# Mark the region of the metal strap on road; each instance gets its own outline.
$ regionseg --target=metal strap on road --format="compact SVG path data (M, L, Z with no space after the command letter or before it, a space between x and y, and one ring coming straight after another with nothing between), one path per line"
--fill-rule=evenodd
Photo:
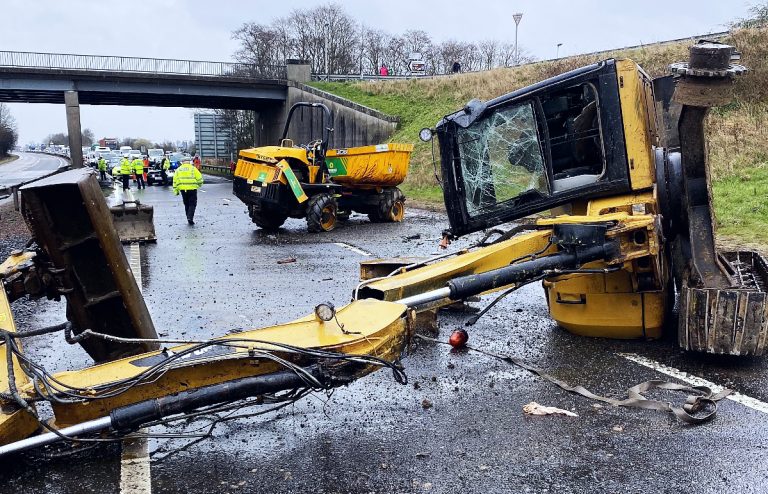
M733 392L729 389L724 389L718 393L714 393L708 386L690 386L659 380L650 380L633 386L626 391L628 398L619 400L595 394L580 385L573 386L550 375L541 369L514 357L499 354L466 345L467 349L489 356L509 364L514 365L535 374L566 391L594 400L603 402L615 406L627 407L670 412L681 421L690 424L701 424L711 420L716 416L718 402ZM689 393L685 404L681 407L674 406L668 402L648 399L642 394L653 389L659 389ZM443 341L417 334L418 338L436 343L450 345Z

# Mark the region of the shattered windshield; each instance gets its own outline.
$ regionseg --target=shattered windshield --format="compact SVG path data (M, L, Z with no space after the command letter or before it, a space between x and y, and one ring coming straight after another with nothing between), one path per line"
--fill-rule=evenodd
M548 191L544 160L538 136L535 115L531 101L525 103L500 109L476 121L466 128L458 129L457 134L467 210L470 216L490 212L499 208L501 204L524 193L535 196L546 195Z

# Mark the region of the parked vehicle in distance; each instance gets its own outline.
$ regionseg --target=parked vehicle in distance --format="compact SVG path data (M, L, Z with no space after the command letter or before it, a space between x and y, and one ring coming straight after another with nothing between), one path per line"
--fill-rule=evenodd
M191 162L192 158L191 154L185 153L180 153L171 153L169 156L170 165L171 169L176 169L182 162L187 161Z
M129 153L132 149L130 146L121 146L119 149L120 154L125 157L128 157Z
M111 175L113 168L120 165L123 157L119 152L113 152L107 161L108 161L107 172Z
M147 185L161 184L162 185L171 185L173 181L173 177L175 173L175 169L170 169L166 171L166 179L164 183L162 176L162 164L159 165L151 165L149 170L147 172Z
M151 164L162 164L165 157L164 150L162 149L149 149L147 152L148 159Z
M138 158L142 158L143 155L142 155L141 151L133 149L128 150L128 155L127 157L131 160Z

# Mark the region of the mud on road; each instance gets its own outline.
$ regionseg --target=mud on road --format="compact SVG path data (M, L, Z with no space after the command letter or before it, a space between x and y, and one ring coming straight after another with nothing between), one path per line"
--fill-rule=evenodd
M410 383L400 386L383 370L329 394L317 394L278 412L220 424L212 438L187 447L189 440L150 440L152 488L154 492L386 493L393 492L487 493L518 492L766 492L766 411L725 400L715 421L700 427L685 426L666 413L608 407L567 393L522 370L483 355L451 351L445 346L415 340L403 361ZM327 300L339 306L349 301L358 279L359 261L377 256L434 254L446 219L439 213L411 209L402 224L372 224L357 214L331 234L309 235L303 221L291 220L275 235L256 229L226 182L211 178L201 191L195 226L187 226L180 199L159 186L137 193L143 202L154 205L158 243L142 246L143 291L159 333L168 337L201 338L288 321L309 313L314 305ZM767 402L765 361L705 358L680 352L670 338L659 342L617 341L581 338L562 331L549 318L540 286L535 283L507 297L469 330L471 344L499 353L520 357L573 384L581 384L599 393L620 398L628 387L651 378L676 379L624 357L629 353L733 388L761 402ZM0 468L0 485L9 492L119 492L120 447L108 445L57 460L22 454ZM54 336L27 346L27 352L55 371L89 364L83 351ZM20 301L13 304L21 330L62 321L65 304L41 301L32 306ZM579 417L525 417L521 407L532 401L573 411ZM443 312L438 337L444 339L467 320L466 312ZM451 248L463 249L478 239L473 237L458 240ZM483 307L492 299L486 296L474 306Z

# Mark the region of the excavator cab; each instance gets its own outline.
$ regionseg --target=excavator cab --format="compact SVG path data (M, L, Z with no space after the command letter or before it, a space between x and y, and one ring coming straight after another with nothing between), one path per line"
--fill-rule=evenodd
M462 235L561 206L604 196L628 193L633 190L630 162L626 153L625 130L622 125L620 81L616 67L629 61L609 60L575 70L485 103L473 100L461 110L444 118L436 127L440 143L446 207L448 211L452 235ZM649 80L639 67L635 69L636 77L646 84ZM650 138L653 127L646 112L644 125Z

